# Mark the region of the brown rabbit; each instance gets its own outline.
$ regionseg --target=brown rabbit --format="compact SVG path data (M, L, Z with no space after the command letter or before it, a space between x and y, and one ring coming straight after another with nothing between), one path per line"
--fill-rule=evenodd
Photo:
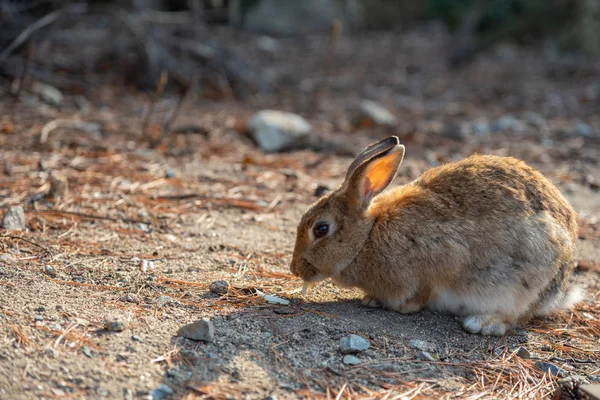
M479 155L432 169L411 183L383 192L395 178L405 152L397 137L392 136L368 147L350 165L344 182L340 187L311 206L300 221L291 267L292 273L307 282L316 282L329 278L340 285L361 288L366 294L362 304L383 307L405 313L417 312L423 308L444 311L463 317L462 324L467 331L487 335L503 335L507 329L536 316L570 306L575 300L575 291L567 291L567 285L574 265L573 256L577 235L576 214L554 185L540 173L515 158Z

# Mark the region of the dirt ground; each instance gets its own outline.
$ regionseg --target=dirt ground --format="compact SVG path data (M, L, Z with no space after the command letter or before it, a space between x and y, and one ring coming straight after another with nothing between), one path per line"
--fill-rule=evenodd
M140 129L148 97L116 85L100 85L84 95L91 105L81 109L76 96L68 96L59 110L26 93L16 105L6 97L0 103L0 215L11 205L24 205L28 228L25 233L0 231L0 399L65 398L279 398L544 398L561 389L566 398L578 398L577 385L600 380L600 66L538 50L499 45L459 71L448 69L444 60L448 43L436 25L405 33L375 33L341 37L331 78L318 97L326 37L278 38L276 52L261 50L259 35L222 30L217 33L244 54L277 91L237 101L190 97L174 126L196 126L197 133L171 134L162 146L152 149ZM301 282L288 272L296 226L306 207L315 200L315 186L336 187L352 158L310 150L264 155L240 128L247 117L264 107L298 112L312 123L317 137L348 145L356 152L374 140L396 133L408 150L396 184L407 183L432 166L477 152L520 157L547 175L563 192L580 215L579 265L574 278L585 290L585 299L571 311L536 320L500 339L467 334L451 316L429 312L407 315L360 306L361 293L324 282L303 299L299 292ZM397 127L355 126L356 106L366 97L383 103L401 120ZM453 123L491 121L510 115L520 120L522 129L455 135L446 131ZM38 142L43 125L59 117L100 122L103 130L98 136L64 128L54 129L45 145ZM338 341L351 332L369 340L371 348L357 355L360 365L344 365ZM206 343L176 337L180 326L207 317L214 325L214 341ZM47 197L51 175L68 179L68 193L56 198ZM175 100L165 95L152 118L151 133L159 129L160 117ZM256 290L291 300L288 306L266 304ZM209 284L225 279L231 287L225 295L210 293ZM122 321L125 329L113 333L105 328L105 321Z

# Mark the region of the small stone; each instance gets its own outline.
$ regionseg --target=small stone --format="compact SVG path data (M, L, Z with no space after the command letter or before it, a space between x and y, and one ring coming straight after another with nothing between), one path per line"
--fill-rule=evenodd
M467 123L461 123L453 122L445 125L442 132L443 136L453 139L465 139L469 137L472 133L471 126Z
M318 197L319 198L323 196L329 192L330 190L327 186L321 185L317 185L314 192L314 196Z
M276 308L272 311L274 311L274 313L282 315L294 314L296 312L293 310L288 308L284 308L282 307L280 308Z
M416 353L417 360L418 359L424 361L430 361L432 362L437 361L435 357L433 355L426 351L420 351Z
M152 400L164 400L170 397L174 392L170 387L165 384L161 384L149 394Z
M61 91L53 86L40 82L34 82L30 88L31 91L39 96L41 100L55 107L59 107L63 101L63 95Z
M41 315L37 315L35 316L34 317L34 322L40 322L44 320L44 317Z
M46 308L42 306L37 307L34 311L39 312L45 312L46 310Z
M523 347L520 347L517 352L516 355L521 358L524 359L530 359L531 357L531 355L527 348Z
M105 322L105 329L111 332L120 332L124 330L125 326L124 322L117 319L106 319Z
M49 265L47 265L44 267L44 271L47 275L51 276L55 276L57 274L56 270L53 266Z
M478 136L485 136L489 134L490 132L489 122L484 120L482 121L476 121L471 124L471 129L474 134Z
M176 175L175 171L170 167L166 167L165 170L165 178L170 179L175 177Z
M357 335L351 334L340 339L340 349L343 354L358 353L368 349L370 346L370 342L367 340Z
M562 369L558 367L553 364L542 361L536 361L535 366L539 369L550 374L550 375L562 377L565 375L565 371Z
M170 305L176 303L176 300L169 296L160 296L155 299L156 304L160 307L164 307L168 305Z
M277 52L279 48L279 44L277 40L269 36L262 36L258 38L256 43L258 48L262 51L263 51L267 53L275 53Z
M5 229L10 230L20 231L25 230L26 226L25 216L23 207L20 205L9 207L7 211L2 220L1 227Z
M537 128L543 128L547 127L546 121L545 120L540 114L533 112L525 112L522 116L526 122L528 124Z
M301 138L306 136L312 131L312 125L299 115L275 110L263 110L253 115L247 123L247 128L258 145L264 152L275 152L280 151L293 144Z
M152 230L148 224L142 223L137 223L136 225L135 223L135 227L140 230L146 233L150 233Z
M211 359L217 359L220 357L217 354L213 353L208 353L208 357Z
M524 128L520 121L512 116L508 115L509 116L504 116L499 118L492 122L491 127L492 132L500 132L509 131L520 132L524 131Z
M223 280L219 280L212 282L209 287L210 292L215 293L213 294L223 295L228 293L229 288L229 284L227 281Z
M575 131L577 135L586 137L590 137L593 135L593 131L591 127L587 124L582 122L577 122L575 126Z
M92 353L88 346L83 346L81 349L82 353L89 358L92 358Z
M137 295L133 293L128 293L125 297L125 301L132 303L138 303L139 300L138 299Z
M435 352L436 348L435 344L426 341L420 340L410 340L409 342L409 346L414 349L429 352Z
M343 363L347 365L357 365L361 363L361 360L356 357L352 355L348 354L343 357Z
M132 335L131 338L133 340L138 342L143 343L144 341L142 337L136 335Z
M54 395L58 397L62 397L66 396L66 394L63 390L56 388L52 388L51 391Z
M178 336L193 340L209 342L213 341L214 337L214 328L213 323L206 319L202 319L194 322L183 326L178 330L177 335Z
M44 350L44 352L45 354L53 358L55 358L58 356L58 352L56 349L49 347Z
M363 100L360 105L360 109L361 117L369 119L377 125L386 126L392 127L398 125L399 121L397 117L395 116L387 109L382 105L376 102L369 100Z

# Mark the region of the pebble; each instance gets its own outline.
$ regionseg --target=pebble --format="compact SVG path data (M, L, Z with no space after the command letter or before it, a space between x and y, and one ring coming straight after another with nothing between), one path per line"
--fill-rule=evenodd
M274 313L282 315L293 314L295 313L295 311L291 309L287 308L274 308Z
M176 303L176 302L172 297L162 295L164 296L160 296L155 299L156 304L160 307L164 307L171 304Z
M138 342L143 343L144 341L142 337L136 335L132 335L131 338L133 340Z
M13 230L20 231L25 230L26 226L24 210L21 205L9 207L2 220L0 227L9 230Z
M520 347L517 352L516 355L521 358L524 359L530 359L531 357L531 355L527 348L523 347Z
M361 363L361 360L356 357L352 355L348 354L343 357L343 363L349 365L357 365Z
M142 231L146 233L150 233L152 230L148 224L142 223L136 223L135 226L137 229Z
M323 196L329 192L330 190L327 186L321 185L317 185L314 191L314 196L319 197L319 198Z
M590 137L593 135L593 131L591 127L588 125L582 122L577 122L575 126L575 131L577 135L586 137Z
M176 176L176 174L173 168L169 167L166 167L165 170L165 178L169 179L177 177Z
M49 347L44 350L45 354L53 358L55 358L58 356L58 352L56 349Z
M510 130L516 132L520 132L524 131L524 128L520 121L512 116L508 115L499 118L492 122L490 129L494 132L502 132Z
M227 281L223 280L219 280L212 282L209 287L210 292L215 293L213 294L223 295L228 293L229 288L229 284Z
M370 342L367 340L357 335L351 334L340 339L340 349L343 354L358 353L368 349L370 346Z
M125 300L128 302L133 303L138 303L139 300L138 299L137 295L133 293L129 293L125 296Z
M37 315L35 316L34 317L34 322L40 322L44 320L44 317L41 315Z
M61 91L55 87L41 82L34 82L31 86L30 90L35 93L39 96L41 100L55 107L59 107L62 103L64 97Z
M92 358L92 353L90 349L86 346L83 346L81 349L82 353L89 358Z
M299 115L291 113L274 110L262 110L251 117L247 123L247 127L255 141L262 150L266 152L277 152L282 150L291 145L301 138L306 136L312 131L312 125Z
M120 320L116 319L106 319L105 322L105 329L111 332L120 332L124 330L125 326L124 322Z
M366 118L372 121L377 125L386 126L392 127L398 125L399 121L397 117L395 116L387 109L382 105L376 102L369 100L363 100L360 105L360 112L362 118Z
M158 387L153 390L150 394L151 399L154 400L163 400L168 398L175 392L168 385L164 384L160 384Z
M474 134L478 136L485 136L489 134L490 133L490 129L489 122L487 121L476 121L471 124L471 129Z
M420 340L410 340L409 342L409 346L414 349L429 352L435 352L436 350L436 345L432 343L426 341Z
M470 136L472 132L470 124L464 123L459 123L453 122L445 125L442 132L443 136L454 139L464 139Z
M53 276L57 275L55 274L57 273L55 268L54 267L50 265L46 265L44 268L44 272L48 275Z
M562 369L558 367L553 364L542 361L536 361L535 366L539 369L550 374L550 375L562 377L565 375L565 371Z
M202 319L194 322L183 326L178 330L177 335L178 336L193 340L200 341L210 342L214 340L214 325L208 319Z
M424 361L437 361L435 357L433 355L426 351L420 351L416 353L417 360L418 359Z

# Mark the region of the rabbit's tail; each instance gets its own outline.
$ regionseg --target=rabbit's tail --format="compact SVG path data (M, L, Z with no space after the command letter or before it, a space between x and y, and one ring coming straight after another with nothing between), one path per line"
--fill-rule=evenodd
M583 290L579 287L574 286L565 291L563 290L552 291L544 296L534 309L534 315L539 316L546 315L554 311L570 309L575 304L582 300L583 296Z

